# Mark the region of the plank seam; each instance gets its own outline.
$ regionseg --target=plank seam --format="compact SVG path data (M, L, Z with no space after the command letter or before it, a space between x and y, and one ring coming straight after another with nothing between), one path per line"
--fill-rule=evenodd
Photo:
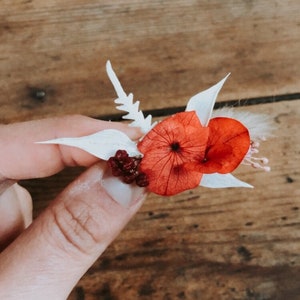
M287 101L300 100L300 93L294 93L292 94L288 94L269 96L260 97L248 98L237 100L229 100L215 103L214 109L219 109L225 107L243 107L262 104L275 103ZM161 117L171 115L185 110L185 106L180 106L178 107L169 107L158 109L144 110L145 117L150 114L154 117ZM116 114L100 115L94 118L109 121L123 121L121 112Z

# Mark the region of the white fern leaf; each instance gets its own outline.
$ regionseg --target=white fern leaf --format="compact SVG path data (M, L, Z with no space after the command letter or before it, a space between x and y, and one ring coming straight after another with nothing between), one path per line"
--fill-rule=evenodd
M154 125L152 122L152 117L153 116L149 115L145 118L142 111L139 110L139 101L133 102L133 94L131 93L128 95L125 93L121 85L121 84L112 68L110 61L107 61L106 65L106 69L108 76L112 83L116 92L118 97L115 101L117 105L116 109L124 111L128 113L127 115L123 116L123 118L128 120L132 120L130 126L139 127L143 133L149 132Z
M129 112L128 113L128 114L122 117L125 119L134 120L139 117L137 115L143 114L140 110L139 112L139 106L140 102L138 101L136 101L136 102L130 105L121 105L117 107L117 109L125 111Z

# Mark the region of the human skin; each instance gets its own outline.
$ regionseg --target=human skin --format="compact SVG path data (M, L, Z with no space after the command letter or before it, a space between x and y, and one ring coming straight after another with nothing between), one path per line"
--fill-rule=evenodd
M122 131L134 140L140 137L139 129L131 128L124 124L101 121L81 116L65 116L67 117L54 118L0 126L0 251L0 299L66 299L73 288L81 277L116 237L141 206L146 195L141 195L136 199L132 199L132 204L127 207L121 205L110 197L101 184L101 180L107 168L106 163L79 149L65 146L34 144L38 141L48 140L60 137L74 137L86 135L105 129L117 129ZM32 223L32 202L29 193L16 183L22 179L38 178L52 175L60 171L67 166L83 166L87 167L86 171L64 189L38 217Z

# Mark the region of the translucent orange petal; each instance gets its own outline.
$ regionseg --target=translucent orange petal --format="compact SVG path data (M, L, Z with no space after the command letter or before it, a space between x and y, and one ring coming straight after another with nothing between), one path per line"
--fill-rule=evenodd
M148 155L146 160L143 159L141 163L141 168L142 172L146 173L149 180L148 190L152 192L160 195L169 196L174 195L183 191L194 188L198 186L203 175L200 172L191 170L186 168L184 164L177 164L176 157L174 156L167 155L163 157L158 156L153 153Z
M249 149L250 145L250 138L248 130L244 125L235 119L218 117L220 118L211 119L208 125L210 131L205 158L198 168L198 170L205 174L214 173L219 173L223 174L232 172L242 161Z
M144 155L140 165L141 171L147 174L149 181L148 189L152 192L162 195L173 195L182 191L196 187L200 182L202 175L200 172L193 170L193 166L199 165L199 161L203 160L205 152L208 136L208 128L203 128L195 112L182 112L174 115L164 120L154 127L143 139L138 145L138 149ZM188 168L184 165L188 163Z

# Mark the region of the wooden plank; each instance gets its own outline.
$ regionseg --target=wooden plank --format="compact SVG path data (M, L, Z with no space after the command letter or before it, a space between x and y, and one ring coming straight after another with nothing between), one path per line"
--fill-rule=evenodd
M20 1L14 0L3 0L0 9L0 74L0 122L4 123L72 113L77 113L95 116L117 113L111 102L115 96L104 70L106 60L111 59L116 70L126 90L133 93L141 100L143 109L148 109L183 106L192 95L208 87L219 80L231 71L232 75L221 94L219 100L237 99L299 92L298 78L300 74L299 55L300 51L299 28L299 0L278 1L240 1L236 0L226 1L194 1L190 0L160 1L139 1L119 0L114 2L106 0L45 1L39 0Z
M118 238L92 267L80 281L68 300L79 299L95 300L100 299L227 299L299 299L300 291L300 178L299 167L300 137L298 133L300 116L300 99L296 101L275 103L241 108L238 109L271 115L274 121L274 138L262 144L261 154L269 157L272 170L270 174L244 167L239 169L235 174L239 178L254 185L255 189L226 189L216 190L201 188L168 198L150 195L143 207ZM46 179L25 181L23 183L31 192L35 200L36 215L58 191L81 171L69 169L57 175Z

